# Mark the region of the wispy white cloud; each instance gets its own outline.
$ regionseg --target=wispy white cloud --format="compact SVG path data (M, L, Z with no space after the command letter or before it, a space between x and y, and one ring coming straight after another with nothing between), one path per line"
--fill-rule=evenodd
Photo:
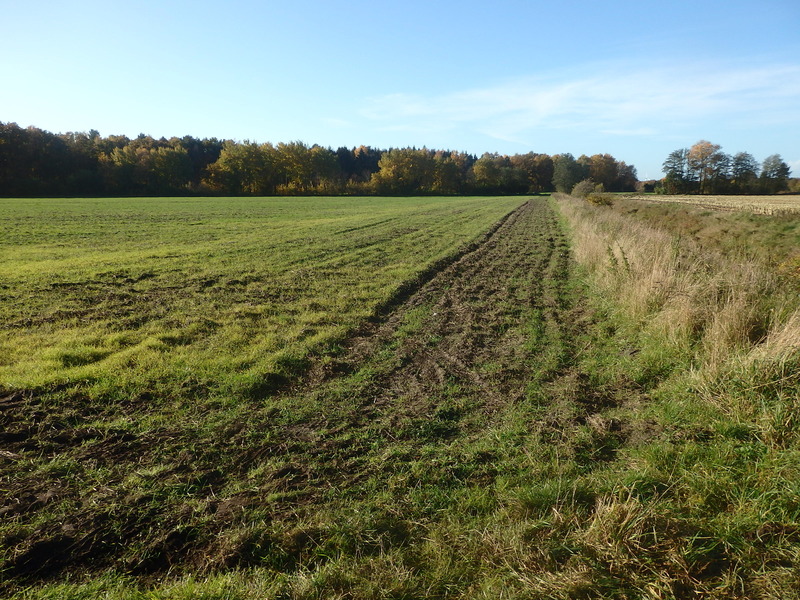
M657 133L655 129L647 127L641 127L633 129L611 129L601 130L600 133L615 136L625 136L629 137L638 136L651 136Z
M577 129L615 136L644 136L670 133L677 127L696 127L704 122L730 123L746 123L748 127L781 123L797 126L800 122L800 65L769 65L741 67L728 65L675 66L650 68L619 64L605 66L588 75L569 77L525 77L486 87L460 90L438 95L397 93L368 99L361 113L376 126L408 131L446 131L466 127L498 139L519 141L532 131L544 129Z
M344 119L338 118L329 117L325 117L320 120L325 124L330 127L339 129L352 127L352 122Z

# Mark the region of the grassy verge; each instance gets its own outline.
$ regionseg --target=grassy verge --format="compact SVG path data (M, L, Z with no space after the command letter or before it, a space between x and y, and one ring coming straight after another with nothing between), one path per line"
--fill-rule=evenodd
M665 227L657 227L630 204L618 209L592 207L580 201L561 196L558 203L573 233L575 257L593 283L598 305L607 313L613 329L607 342L608 356L600 371L607 377L616 372L631 377L649 396L647 404L623 417L646 435L622 452L616 468L624 483L597 528L632 527L624 536L635 541L607 537L607 551L618 553L619 568L649 570L648 584L676 597L700 593L728 597L797 597L800 568L800 518L797 469L800 447L795 417L800 390L800 318L796 277L753 253L748 257L719 247L726 242L696 243L677 224L681 218L706 223L697 231L708 231L719 218L712 213L699 213L689 217L672 214ZM743 231L749 221L755 238L786 227L787 216L765 223L733 217Z

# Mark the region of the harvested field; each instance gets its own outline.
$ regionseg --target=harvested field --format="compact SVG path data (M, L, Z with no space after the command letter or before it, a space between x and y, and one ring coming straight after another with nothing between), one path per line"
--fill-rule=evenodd
M661 203L687 204L693 206L717 210L751 212L756 214L773 215L792 213L800 213L800 195L731 196L727 195L714 196L696 195L657 195L637 196L625 196L635 200L643 200L648 202Z

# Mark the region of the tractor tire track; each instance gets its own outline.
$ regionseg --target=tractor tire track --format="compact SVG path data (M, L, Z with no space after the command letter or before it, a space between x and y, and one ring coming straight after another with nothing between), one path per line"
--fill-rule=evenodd
M465 393L475 395L487 411L522 398L530 357L524 348L527 335L520 327L534 312L541 316L543 328L559 331L564 327L564 314L569 308L563 299L563 284L568 276L569 264L568 242L557 221L557 217L546 201L532 200L513 212L484 243L440 272L393 312L385 322L350 342L348 355L340 361L339 370L352 372L380 347L390 343L417 311L422 319L413 335L404 336L394 351L396 368L373 381L373 398L365 399L374 405L387 407L402 397L405 411L430 413L429 399L440 396L442 386L448 383L461 385Z

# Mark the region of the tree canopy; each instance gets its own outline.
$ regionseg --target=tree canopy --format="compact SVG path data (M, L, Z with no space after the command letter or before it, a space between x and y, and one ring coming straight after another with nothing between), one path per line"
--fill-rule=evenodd
M665 176L661 190L667 193L734 194L744 194L775 193L787 190L790 171L789 167L777 153L766 158L760 165L750 153L739 152L731 156L722 152L721 146L702 139L690 148L675 150L669 154L662 167Z

